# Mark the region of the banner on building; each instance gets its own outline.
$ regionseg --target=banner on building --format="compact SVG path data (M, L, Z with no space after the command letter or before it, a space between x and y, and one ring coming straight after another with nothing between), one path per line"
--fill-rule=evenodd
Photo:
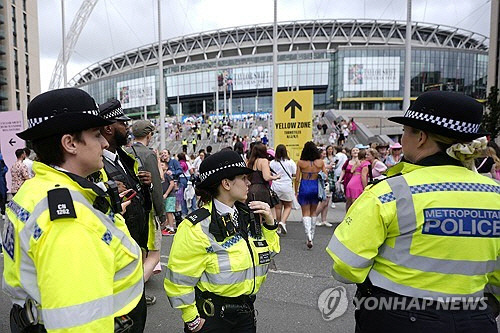
M139 78L125 81L117 82L117 98L121 103L123 109L146 106L151 105L156 105L156 101L155 76L147 76L149 77Z
M395 91L400 90L400 57L345 57L343 67L343 91Z
M16 150L25 147L25 141L17 137L16 133L22 132L24 130L23 117L22 111L8 111L4 112L1 112L0 123L0 148L5 163L9 169L6 175L6 181L7 187L10 191L12 180L11 173L12 167L17 160L15 153Z
M272 88L272 69L269 65L249 68L248 67L242 68L234 68L234 90L250 90L260 88Z
M274 124L274 144L275 148L280 144L284 144L287 149L289 157L295 161L300 160L300 155L305 143L312 140L312 130L313 122L312 118L313 110L313 90L305 90L303 91L281 92L276 93L275 108L275 114L276 118Z
M225 69L218 72L217 73L217 82L219 91L224 91L225 89L227 93L233 90L233 69Z

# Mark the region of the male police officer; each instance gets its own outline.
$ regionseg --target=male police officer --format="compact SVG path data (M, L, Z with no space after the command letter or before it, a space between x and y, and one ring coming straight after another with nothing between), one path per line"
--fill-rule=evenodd
M341 282L358 283L356 319L356 332L497 332L494 316L495 310L482 299L488 292L500 297L500 272L498 268L500 248L500 186L492 180L467 169L487 143L480 130L483 107L472 98L456 93L435 91L422 94L403 116L389 119L404 125L402 144L406 161L394 166L389 172L392 176L368 188L355 202L335 232L327 249L334 262L332 274ZM486 302L497 305L495 298L490 296ZM374 297L368 302L361 301L367 297Z
M127 189L133 189L136 193L123 216L132 237L143 250L144 255L147 251L148 233L148 217L151 210L151 197L150 193L151 175L148 171L138 171L138 161L121 148L127 144L127 139L129 132L128 121L131 119L125 115L119 101L115 99L112 99L99 106L99 115L103 118L114 122L113 124L105 126L101 128L101 133L108 142L109 146L103 151L104 170L108 178L117 182L121 182ZM133 319L135 324L132 332L143 332L145 326L147 311L145 298L143 297L134 311L128 315Z
M27 181L8 205L5 230L3 288L13 302L10 319L12 332L113 332L116 325L127 324L130 320L122 317L135 308L141 298L144 288L140 248L130 236L123 219L117 212L110 211L110 205L105 192L85 178L103 167L102 151L109 145L100 133L100 127L111 123L98 116L98 109L92 97L82 90L74 88L52 90L38 96L29 103L27 113L29 128L17 135L24 140L30 140L40 162L34 162L35 177Z

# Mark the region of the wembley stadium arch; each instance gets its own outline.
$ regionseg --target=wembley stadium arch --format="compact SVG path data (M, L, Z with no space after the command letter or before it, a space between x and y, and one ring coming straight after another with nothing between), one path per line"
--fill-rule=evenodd
M272 24L259 24L197 33L163 41L163 54L158 55L158 44L145 45L98 62L84 69L70 80L69 84L87 90L100 104L111 98L119 98L128 115L139 116L146 108L149 115L153 115L159 111L158 74L158 59L163 59L164 73L160 76L165 82L167 114L175 115L179 110L184 114L211 112L218 108L220 112L270 112L272 103ZM314 107L357 110L402 110L406 23L401 21L373 20L351 20L283 21L278 24L278 86L280 91L298 88L314 90ZM486 93L488 38L474 32L442 25L413 22L412 33L411 94L413 99L426 90L447 90L461 92L478 99L485 99Z

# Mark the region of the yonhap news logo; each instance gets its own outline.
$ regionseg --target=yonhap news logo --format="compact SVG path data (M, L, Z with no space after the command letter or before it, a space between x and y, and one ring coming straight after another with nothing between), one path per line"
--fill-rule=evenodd
M327 289L321 293L318 299L318 307L321 313L322 317L325 321L330 321L343 315L346 311L348 306L348 302L346 289L342 286Z

